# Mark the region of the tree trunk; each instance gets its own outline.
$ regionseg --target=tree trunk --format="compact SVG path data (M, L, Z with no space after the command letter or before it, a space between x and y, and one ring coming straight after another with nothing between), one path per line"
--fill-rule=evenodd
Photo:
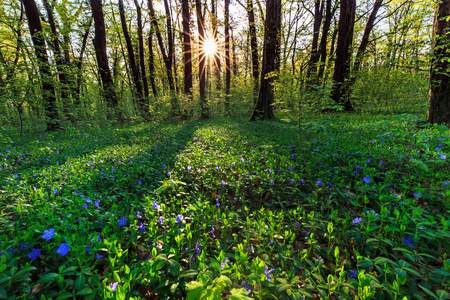
M103 96L107 104L108 109L107 113L109 119L116 115L120 121L122 117L118 104L118 99L114 88L114 84L109 66L106 48L106 36L104 18L102 4L101 0L90 0L94 20L95 28L95 36L93 41L99 72L103 87Z
M82 66L84 57L84 55L87 45L90 29L92 24L93 18L91 17L88 22L85 28L85 33L83 34L82 43L79 56L77 61L76 68L77 78L75 92L75 106L78 107L81 103L81 87L83 80Z
M155 80L155 70L154 61L153 42L153 34L154 30L152 24L150 24L150 31L148 40L149 56L149 73L150 81L152 88L153 96L157 98L157 92Z
M230 0L225 0L225 28L224 32L225 36L225 61L226 67L225 90L225 114L227 115L229 114L229 110L231 81L231 74L230 51L230 35L229 12L229 8Z
M136 99L139 104L139 111L143 113L145 112L144 101L143 99L144 97L143 91L138 70L136 63L133 45L128 31L128 27L126 23L125 13L123 0L118 1L119 6L119 10L121 22L123 33L125 39L128 56L128 61L132 76L135 87L135 95Z
M319 80L323 78L323 74L324 74L327 56L327 45L328 35L331 23L331 21L337 7L336 4L333 9L332 11L332 0L327 0L326 6L325 19L323 24L322 33L319 49L320 61L321 63L319 67L318 76Z
M40 73L44 104L47 121L46 119L47 130L51 131L59 129L60 125L58 119L58 113L56 101L55 87L53 80L48 57L43 36L42 27L40 20L40 17L38 9L34 0L21 0L24 5L31 37L33 42L35 53L38 61L39 73Z
M340 14L339 19L338 38L336 50L336 58L333 79L334 83L331 97L337 104L343 104L346 111L352 111L354 110L350 102L349 95L349 81L352 46L354 26L356 6L356 0L341 0Z
M205 65L206 57L205 52L202 50L204 46L205 39L204 26L204 21L203 16L201 10L201 0L196 0L196 8L197 20L199 39L199 50L200 48L199 55L199 89L200 93L201 115L202 118L208 118L209 115L206 94L206 82L205 73L206 63Z
M361 62L366 50L369 43L369 38L372 30L374 26L374 24L378 11L383 4L383 0L376 0L373 7L372 11L366 24L363 36L359 47L357 53L354 66L353 69L354 73L358 72L360 68ZM352 78L352 84L353 82L356 78L355 76L353 80Z
M221 89L221 75L220 71L221 69L221 65L220 56L216 48L216 53L214 53L214 66L215 64L214 72L216 84L216 93L219 93ZM218 41L217 37L218 23L216 7L216 1L218 0L211 0L211 15L212 21L211 19L213 30L213 38L215 43L219 42Z
M251 120L263 119L263 120L275 118L273 111L274 93L274 82L276 74L274 74L279 66L280 45L281 17L281 0L266 0L266 7L265 30L264 38L263 55L260 90L258 100L252 115Z
M146 72L145 60L144 51L143 32L141 8L137 1L138 0L134 0L136 8L137 14L138 36L139 50L139 60L141 73L140 77L142 81L144 89L144 96L140 102L142 111L145 117L147 116L149 111L149 89Z
M320 54L318 47L320 28L322 22L323 12L323 1L319 0L315 0L314 18L313 27L313 36L311 50L311 54L307 71L307 79L310 84L314 84L316 80L317 64L319 62Z
M433 24L433 34L435 42L433 46L433 53L432 64L430 72L430 94L428 104L428 110L427 119L428 123L437 124L441 124L445 123L450 126L450 77L448 76L449 70L449 64L447 59L450 48L450 22L447 17L450 15L450 0L443 0L436 9Z
M53 15L53 9L48 0L43 0L44 6L47 12L48 20L52 33L52 40L55 59L58 76L61 85L60 89L61 95L61 101L63 104L63 108L65 115L69 117L72 122L75 119L71 115L71 111L69 103L70 101L70 97L69 82L66 74L68 66L64 56L61 50L57 29Z
M190 117L191 113L192 91L193 84L192 83L192 62L190 32L190 19L189 4L189 0L182 0L182 14L183 22L182 20L183 34L183 44L184 66L184 94L187 96L189 103L187 103L187 109L185 108L183 112L183 117L186 118Z
M253 86L253 91L254 105L256 105L259 89L259 71L258 50L255 20L254 14L253 1L249 0L247 2L247 7L249 26L250 43L251 51L252 68Z

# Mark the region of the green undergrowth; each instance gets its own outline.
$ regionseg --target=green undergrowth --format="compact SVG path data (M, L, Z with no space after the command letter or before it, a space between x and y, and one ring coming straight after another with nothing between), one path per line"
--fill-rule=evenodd
M450 179L450 131L444 126L416 126L417 117L410 115L371 116L354 114L319 117L303 123L300 132L296 124L283 122L245 122L234 119L166 123L66 131L16 139L3 134L0 150L0 254L0 299L248 299L448 299L450 279L449 183Z

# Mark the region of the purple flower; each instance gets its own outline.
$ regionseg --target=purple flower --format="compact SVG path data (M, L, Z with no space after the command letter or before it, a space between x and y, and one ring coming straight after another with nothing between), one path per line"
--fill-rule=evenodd
M414 193L414 195L413 193L414 197L418 198L422 198L422 195L419 193Z
M61 245L59 247L56 252L63 256L67 254L69 252L71 248L70 247L67 243L61 243Z
M322 186L323 184L324 183L320 180L319 180L316 182L318 186Z
M301 182L304 186L305 182L304 179L301 179Z
M365 212L367 213L365 214L369 215L371 213L375 215L376 216L380 215L373 210L369 210Z
M85 249L88 254L90 254L90 246L87 246Z
M139 227L140 231L142 231L142 233L145 229L145 224L141 223Z
M354 269L355 270L348 270L347 272L347 276L350 278L357 278L358 276L358 271Z
M127 219L125 217L121 217L118 221L118 225L121 226L125 226L127 222Z
M163 216L162 215L159 219L160 224L162 225L164 222L165 221Z
M99 260L103 258L104 256L97 253L96 256L96 260Z
M139 180L136 182L140 185L142 185L142 181L140 180Z
M26 243L20 242L21 248L20 246L19 250L23 250L28 249L28 243Z
M384 164L383 160L381 160L379 165L382 166Z
M449 185L449 181L447 181L443 183L445 184L443 185L448 186Z
M182 222L183 218L184 218L182 214L178 214L176 220L177 224L178 223Z
M194 248L197 252L197 256L201 254L201 252L200 245L201 247L200 243L197 242L196 245L196 247Z
M216 167L217 171L218 171L222 168L219 166Z
M114 282L116 283L112 283L111 282L110 287L114 293L115 291L116 293L117 287L119 282Z
M411 238L403 236L403 238L402 242L407 244L412 247L413 247L413 242Z
M269 267L265 266L265 271L264 275L266 275L267 279L267 281L271 282L269 281L271 281L271 277L269 275L273 273L274 271L274 269L268 270L268 268Z
M443 154L438 157L438 158L442 160L445 160L447 158L446 155Z
M160 205L156 202L158 201L152 201L153 207L153 209L155 209L159 210L160 209Z
M143 217L140 215L140 211L137 211L136 217L139 218Z
M364 177L363 180L365 183L369 183L371 179L369 178L371 177Z
M353 224L359 224L362 220L362 218L361 217L357 217L353 220Z
M244 162L244 158L242 156L240 159L241 162Z
M193 169L189 166L187 167L186 168L187 171L191 171Z
M291 185L295 185L295 180L293 179L291 179L290 182Z
M222 180L220 183L222 187L223 186L226 184L225 181Z
M98 208L100 204L100 200L95 200L94 205Z
M248 281L245 281L242 286L243 286L243 287L248 293L248 297L250 297L251 293L251 287L248 283Z
M53 238L55 234L55 229L52 228L48 230L45 230L42 236L44 239L49 240Z
M274 171L271 169L268 170L269 174L270 174Z
M220 208L220 204L219 199L216 199L216 206L218 210Z
M35 249L33 248L31 252L31 253L28 254L28 257L32 260L36 259L37 258L41 255L41 249Z
M165 168L166 166L166 164L162 164L162 168Z
M215 238L214 232L215 230L213 225L212 228L210 232L211 233L213 238Z
M315 260L318 261L322 261L320 262L324 263L324 259L320 256Z

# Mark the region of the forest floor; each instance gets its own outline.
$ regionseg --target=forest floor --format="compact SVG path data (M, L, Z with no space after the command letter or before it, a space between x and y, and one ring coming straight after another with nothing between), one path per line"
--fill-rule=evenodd
M75 129L18 138L0 134L0 298L17 299L141 299L248 299L328 299L372 299L448 299L450 290L450 260L447 256L450 248L450 163L450 131L444 126L418 128L417 117L408 114L390 115L330 114L318 117L303 124L299 135L297 124L282 121L252 122L234 118L154 124L133 124L121 127Z

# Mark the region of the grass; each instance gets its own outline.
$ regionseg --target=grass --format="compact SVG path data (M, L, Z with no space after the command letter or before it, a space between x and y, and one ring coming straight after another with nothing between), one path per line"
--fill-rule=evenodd
M445 126L419 128L413 115L355 115L320 116L302 124L300 145L297 124L279 121L250 123L235 119L226 119L87 129L83 131L72 130L18 139L4 134L0 136L0 201L1 205L0 268L0 298L15 299L183 299L312 299L316 298L331 299L449 299L450 260L447 256L450 245L449 131Z

